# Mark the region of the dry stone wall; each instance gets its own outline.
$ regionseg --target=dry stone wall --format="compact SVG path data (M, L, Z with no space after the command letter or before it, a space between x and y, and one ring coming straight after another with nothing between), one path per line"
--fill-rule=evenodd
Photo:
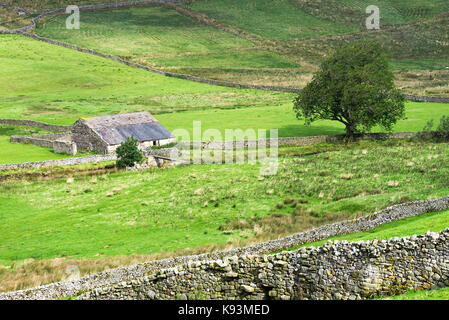
M64 159L43 161L12 164L4 164L0 165L0 170L13 170L29 168L37 168L57 166L72 165L85 164L89 163L93 163L105 161L114 161L118 158L116 155L93 155L95 156L90 156L74 158L68 158Z
M226 257L259 255L282 250L303 244L328 238L333 236L366 231L370 230L380 225L401 219L418 215L428 212L440 211L449 208L449 195L438 199L413 202L395 205L366 216L353 220L339 222L327 225L279 239L268 241L245 247L222 251L190 256L184 256L142 263L131 266L108 270L87 276L77 280L61 282L14 292L0 293L0 299L49 299L67 296L76 296L83 292L89 291L91 295L89 298L116 298L117 290L125 292L121 298L126 299L131 297L138 298L145 298L167 297L165 293L158 292L150 288L147 292L133 290L133 286L140 287L143 283L151 283L156 279L162 279L164 276L152 279L150 278L158 275L159 270L199 263L200 269L208 265L205 261L226 260ZM309 276L313 278L305 278L302 283L309 283L316 277L320 279L323 275L314 272L313 268L308 270ZM442 254L449 256L447 251L442 252L438 251L428 251L432 257ZM289 296L287 291L278 295L279 299L283 295L292 298L301 297L293 294ZM238 282L240 278L235 277L232 286L243 284ZM339 256L338 251L333 251L334 255ZM440 269L447 275L445 267ZM339 275L339 279L343 279L345 275ZM303 286L303 291L307 290L308 286ZM149 275L153 275L149 278L144 278ZM286 257L288 261L290 252ZM298 277L303 275L295 273ZM291 285L287 283L284 288ZM309 293L311 299L315 298ZM429 243L429 249L433 248ZM307 266L304 262L301 266ZM442 277L443 273L437 275ZM167 274L169 271L160 274ZM225 290L232 290L230 287ZM183 271L178 269L178 273ZM431 286L436 284L431 282Z
M420 96L416 95L404 94L405 98L410 101L420 102L424 102L443 103L449 103L449 97L445 97L429 96Z
M27 144L31 144L42 147L52 148L53 146L53 141L55 140L48 139L42 135L38 135L34 136L11 136L10 138L10 142L12 143Z
M43 122L31 120L19 119L0 119L0 125L19 126L25 126L29 127L38 128L50 131L58 131L67 132L71 130L71 126L59 125L50 124Z
M10 136L10 143L31 144L42 147L52 148L55 153L60 153L64 154L77 155L77 145L71 141L71 135L66 133L62 133L60 134L47 134L24 136Z
M192 147L206 149L232 149L238 146L245 148L259 146L262 144L268 146L272 144L280 146L285 145L298 146L313 145L323 143L335 143L343 140L347 138L345 135L333 135L329 136L318 136L296 137L286 137L275 139L244 140L225 141L225 142L216 141L204 142L206 141L198 142L179 142L177 146L181 149L188 147ZM417 132L396 132L394 133L382 133L360 134L354 136L354 139L359 140L403 139L418 138L425 136L425 134ZM429 133L426 134L430 138Z
M79 299L266 299L279 299L283 300L300 299L322 300L327 299L348 299L352 300L373 297L377 295L396 295L411 289L429 289L449 286L449 227L440 233L429 233L423 235L385 240L350 243L346 242L330 242L320 247L307 247L291 252L284 252L273 255L250 255L226 257L222 260L194 262L168 269L164 269L144 277L112 286L98 289L82 294Z

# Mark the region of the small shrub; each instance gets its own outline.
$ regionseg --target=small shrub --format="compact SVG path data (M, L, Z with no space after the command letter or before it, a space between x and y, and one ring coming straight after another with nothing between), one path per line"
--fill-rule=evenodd
M172 148L176 146L177 144L176 142L172 142L170 143L165 145L159 146L152 146L149 148L154 149L159 149Z
M430 119L426 124L422 130L422 131L426 133L430 133L431 132L434 125L434 120L432 119Z
M118 147L116 151L118 158L116 165L120 168L133 167L135 163L138 163L142 161L144 157L138 148L138 141L133 137L129 137Z
M445 115L441 117L439 126L438 126L436 130L442 138L448 138L449 136L449 116L445 116Z

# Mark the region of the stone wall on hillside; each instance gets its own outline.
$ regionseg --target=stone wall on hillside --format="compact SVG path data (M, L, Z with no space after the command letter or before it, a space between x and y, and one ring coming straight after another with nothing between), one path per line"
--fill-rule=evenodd
M283 300L298 299L316 300L331 299L354 299L371 298L377 295L396 295L412 289L416 290L438 288L449 286L449 227L440 233L428 233L424 235L375 241L344 242L329 242L320 247L307 247L291 252L284 252L272 255L250 255L226 257L222 260L193 262L185 264L169 269L164 269L144 277L112 286L101 288L82 294L78 299L259 299L279 299Z
M421 96L408 94L404 94L405 98L410 101L423 102L443 103L449 103L449 97L445 97L429 96Z
M25 126L29 127L38 128L50 131L58 131L67 132L71 130L71 126L59 125L50 124L43 122L31 120L19 119L0 119L0 125L17 126Z
M208 142L204 141L200 142L179 142L178 146L180 150L186 147L190 147L206 149L232 149L237 147L235 146L240 146L244 148L260 146L260 144L268 146L272 144L279 146L287 145L296 146L300 146L313 145L323 143L333 143L341 141L347 138L345 135L332 135L328 136L318 136L296 137L285 137L274 139L244 140L224 141L226 142L216 141L212 141ZM418 132L396 132L392 133L382 133L358 134L354 136L354 140L399 139L406 139L423 137L425 134Z

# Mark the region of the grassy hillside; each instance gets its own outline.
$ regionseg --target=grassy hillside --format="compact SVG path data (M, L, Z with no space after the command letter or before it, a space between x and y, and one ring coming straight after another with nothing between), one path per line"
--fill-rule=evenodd
M113 0L42 0L38 1L30 0L2 0L2 3L6 4L13 7L20 7L29 10L38 10L48 8L59 8L64 7L68 5L81 5L90 4L116 3L121 1Z
M45 169L21 172L17 179L0 179L0 291L18 289L64 279L66 265L77 264L83 274L160 257L228 248L280 237L331 222L361 216L399 202L436 198L448 194L447 144L411 141L385 141L305 147L280 147L280 168L275 176L260 177L260 165L196 165L136 172L115 172L92 166L60 169L55 177ZM82 12L81 30L65 30L65 15L49 17L42 21L35 32L43 36L87 47L160 69L237 82L303 87L322 59L342 43L367 38L380 40L391 57L398 84L404 92L433 95L449 95L449 16L449 3L444 0L341 0L244 0L210 0L178 5L172 8L152 7ZM161 76L105 59L14 35L0 35L0 118L23 118L69 125L81 117L146 110L152 113L170 130L182 128L192 133L192 121L202 121L202 130L211 129L279 129L279 136L303 136L344 133L344 127L337 122L319 121L310 126L295 118L292 108L294 94L220 87ZM440 230L449 225L449 211L419 216L382 226L370 232L335 238L352 240L386 238ZM9 143L9 135L42 132L38 130L1 126L0 131L0 164L64 158L45 148ZM397 122L394 131L420 131L431 118L437 123L442 115L449 115L449 104L406 103L406 119ZM2 0L14 6L35 9L109 1L97 0L68 1L64 0L21 1ZM381 31L368 32L364 29L365 7L373 4L381 8ZM20 18L0 7L0 28L25 25L32 16ZM432 295L445 298L444 291ZM409 293L410 298L423 293ZM89 174L86 168L98 170Z
M344 133L343 127L339 123L328 121L320 121L308 127L295 118L292 108L294 94L254 90L245 90L214 86L166 77L122 65L108 60L40 42L25 37L2 35L0 44L0 61L3 66L0 71L0 81L2 85L0 91L0 118L24 118L44 121L57 124L71 124L81 117L94 116L129 111L147 110L157 115L158 119L170 130L183 128L192 133L193 121L202 121L203 131L211 128L220 130L224 134L225 129L279 129L279 136L300 136ZM433 119L437 122L442 115L449 114L449 104L407 103L407 119L400 121L394 129L398 131L421 131L428 119ZM7 163L33 161L64 157L41 148L9 143L9 135L16 134L3 129L0 133L0 144L3 151L0 162Z
M311 0L291 0L290 2L308 13L320 18L356 26L360 28L364 28L365 17L368 16L365 11L368 6L373 5L379 7L381 16L382 26L411 23L435 18L443 12L449 11L449 4L444 0L418 0L414 1L402 0L337 0L323 0L319 2Z
M0 117L11 118L25 118L63 124L71 124L80 117L139 110L148 110L156 114L164 112L182 111L195 109L232 108L247 106L267 106L274 102L291 101L292 95L288 94L256 90L244 90L215 86L166 77L135 68L131 68L102 58L18 36L2 35L0 39L0 62L2 66L0 70Z
M2 84L0 91L0 117L9 118L24 118L45 121L57 124L70 124L82 117L129 111L147 110L159 116L163 124L173 129L178 127L191 128L193 119L211 122L207 126L219 129L230 128L273 128L288 129L280 135L314 135L328 132L337 133L341 127L330 122L319 122L310 128L304 128L302 122L296 120L292 111L292 101L295 94L255 90L244 90L208 85L162 76L138 69L132 68L101 58L18 36L2 35L0 44L0 60L3 66L0 72L0 80ZM420 131L429 118L437 120L444 114L449 113L449 104L407 103L408 119L399 123L395 130L403 130Z
M31 24L31 19L28 17L23 17L18 15L17 12L7 8L0 6L0 30L6 29L10 29L19 28Z
M269 239L309 229L318 225L369 213L397 202L419 199L426 199L446 195L449 190L445 178L449 174L444 155L449 151L447 144L395 142L364 142L339 149L306 157L282 157L277 175L260 178L259 165L200 165L140 172L112 173L91 177L78 176L73 183L60 179L37 181L9 181L0 185L0 263L7 266L18 265L31 257L36 262L56 258L68 260L86 258L103 259L102 266L115 256L136 254L141 255L175 252L202 247L204 251ZM290 147L285 150L290 154L300 154L308 148ZM435 223L443 225L448 222L446 213L440 220L434 219ZM424 228L430 227L422 222Z
M367 31L364 25L366 14L364 10L367 1L345 1L345 3L328 0L317 3L309 0L243 1L210 0L194 2L188 5L177 5L178 11L171 8L149 7L110 11L82 12L82 30L65 30L65 15L44 19L36 32L44 36L95 49L164 70L243 83L304 87L322 59L342 43L367 38L374 38L382 42L392 61L391 66L396 72L398 85L407 93L434 95L449 95L448 81L449 73L444 67L449 66L448 27L448 15L442 14L449 10L446 2L421 1L418 6L403 2L379 1L382 12L382 25L380 31ZM433 72L422 77L414 76L429 70ZM191 15L194 19L184 15Z
M371 5L377 5L380 9L382 19L384 19L386 24L402 24L415 22L432 19L444 12L449 12L449 3L444 0L416 0L412 1L406 0L343 0L338 2L342 6L352 9L362 14L365 14L365 8ZM331 0L330 2L336 2Z
M136 8L123 10L88 12L83 12L82 26L80 30L66 30L65 25L66 16L60 16L45 20L39 27L37 31L40 35L94 49L157 68L174 72L191 74L203 77L231 80L236 82L269 84L266 78L273 79L279 78L276 84L281 85L288 85L285 73L296 78L301 71L300 65L284 58L243 38L201 23L184 16L172 9L156 7Z
M1 192L1 261L5 264L26 258L43 259L58 256L91 257L98 253L108 255L170 251L182 248L219 244L255 236L267 236L276 231L276 222L289 221L290 226L285 226L276 232L287 233L346 216L369 213L390 203L410 199L425 199L447 194L448 188L444 177L448 174L444 156L449 148L444 144L362 144L361 149L350 149L320 154L304 158L286 158L281 160L280 169L277 175L258 180L260 166L244 165L202 165L134 173L113 173L93 180L89 177L76 178L73 184L66 183L65 179L59 180L11 183L0 186ZM297 199L308 203L292 207L290 203L280 206L286 198ZM222 230L234 230L231 236ZM15 240L20 233L20 244ZM173 189L174 184L181 188Z
M207 1L196 1L190 4L189 7L204 13L226 24L232 25L267 38L281 40L310 38L325 35L348 33L363 30L365 26L365 21L368 14L364 13L368 6L375 5L379 7L381 15L382 26L417 22L434 18L444 12L449 12L449 4L444 0L419 0L415 1L401 0L323 0L319 1L309 0L281 0L273 1L247 0L243 1L231 0L209 0Z
M247 1L229 0L214 0L210 1L201 1L193 2L189 7L202 12L222 22L269 39L285 40L311 38L324 35L349 33L357 30L350 26L336 23L313 16L294 6L291 1L285 0L269 1L271 0L251 0Z
M336 47L345 42L368 38L375 38L383 44L392 61L391 66L396 72L397 83L405 92L428 95L449 95L449 72L443 69L449 65L448 26L449 2L442 0L434 1L428 0L412 1L380 0L376 1L358 0L347 0L341 1L329 0L315 1L311 0L257 1L252 0L238 1L211 0L194 2L187 7L216 19L221 23L234 26L248 32L256 34L266 39L279 40L270 46L273 51L294 62L301 64L303 67L316 65ZM378 5L381 11L381 31L367 31L365 25L366 14L365 10L368 5ZM417 70L431 70L430 74L422 77L414 75L424 73ZM301 88L307 79L303 77L295 84ZM339 26L346 26L344 33ZM314 72L312 67L308 72Z
M158 118L171 129L184 128L191 131L193 121L202 121L202 129L219 129L224 136L225 128L236 129L238 128L245 129L251 128L256 129L279 129L279 136L283 137L344 134L344 126L338 122L321 120L309 126L305 126L303 120L298 120L293 112L291 103L286 103L266 107L231 109L202 110L180 113L168 113L159 115ZM434 123L438 123L442 115L449 114L449 104L406 102L406 119L400 121L394 126L393 131L398 132L404 131L417 132L422 130L428 120L434 119ZM381 127L376 127L371 131L376 132L385 132Z
M251 47L252 43L246 40L208 26L204 26L170 9L159 7L150 7L148 8L133 8L122 10L113 10L86 12L82 12L82 27L78 30L67 30L65 24L66 16L57 16L45 20L41 27L40 34L50 38L57 38L64 41L72 41L82 46L96 48L112 54L130 58L135 57L149 58L188 52L193 53L201 53L216 52L243 47Z

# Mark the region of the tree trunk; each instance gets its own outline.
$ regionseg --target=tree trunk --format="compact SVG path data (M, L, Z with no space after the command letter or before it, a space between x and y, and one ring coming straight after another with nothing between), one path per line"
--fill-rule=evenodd
M353 138L355 131L354 126L351 124L347 124L346 127L346 136L349 138Z

